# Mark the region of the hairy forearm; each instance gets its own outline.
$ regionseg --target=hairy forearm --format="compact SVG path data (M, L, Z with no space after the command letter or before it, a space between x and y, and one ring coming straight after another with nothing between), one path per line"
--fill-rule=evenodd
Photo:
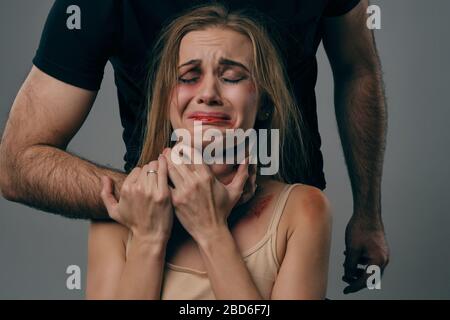
M133 237L130 243L129 250L125 265L121 276L119 285L114 298L120 299L159 300L161 297L161 291L164 268L164 262L166 246L161 243Z
M258 290L244 261L237 247L230 231L225 228L215 233L215 236L203 241L198 242L200 252L206 268L210 282L216 298L220 300L260 300L262 297Z
M72 218L91 219L106 219L108 215L100 197L101 187L101 175L107 175L115 181L116 195L118 196L120 188L126 176L125 174L90 162L64 151L51 146L43 145L37 145L28 148L14 156L14 163L11 163L9 173L14 195L13 201L19 202L41 210Z
M380 213L381 181L387 129L387 113L382 80L380 72L370 72L344 77L335 77L335 107L338 127L351 183L355 208L363 214Z

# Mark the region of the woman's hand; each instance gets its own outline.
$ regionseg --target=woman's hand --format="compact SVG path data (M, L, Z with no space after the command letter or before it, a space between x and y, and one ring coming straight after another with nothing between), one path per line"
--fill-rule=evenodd
M170 237L173 221L173 209L170 198L170 192L168 183L167 163L164 156L160 156L157 161L153 161L141 168L134 168L123 183L120 194L120 199L118 202L113 194L113 189L112 180L107 177L102 177L103 188L101 194L102 199L111 218L132 230L133 235L142 239L154 241L166 244Z
M218 230L227 226L227 219L231 211L241 197L245 183L248 177L248 159L240 165L231 183L225 185L217 180L206 164L175 164L171 158L172 149L168 148L163 152L168 164L168 174L175 187L171 189L171 197L172 203L175 209L175 213L181 223L194 240L198 242L216 234ZM195 148L189 148L194 152L200 153Z

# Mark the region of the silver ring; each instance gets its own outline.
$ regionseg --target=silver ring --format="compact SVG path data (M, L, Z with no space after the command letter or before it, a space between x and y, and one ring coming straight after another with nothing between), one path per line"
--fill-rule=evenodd
M157 170L151 170L147 171L147 177L149 173L152 173L157 174Z

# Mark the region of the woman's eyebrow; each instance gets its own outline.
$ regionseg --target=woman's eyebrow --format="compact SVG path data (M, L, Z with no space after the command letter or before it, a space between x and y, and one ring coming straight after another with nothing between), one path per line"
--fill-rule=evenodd
M192 59L184 63L177 67L180 68L184 66L194 64L192 65L197 65L201 64L201 60L199 59Z
M233 66L237 66L242 68L248 72L250 72L249 70L244 64L237 61L225 58L220 58L219 60L219 64L222 65ZM199 59L192 59L188 61L177 67L180 68L187 65L199 65L201 64L201 60Z
M220 65L237 66L242 68L248 72L250 72L249 70L244 64L237 61L232 60L224 58L220 58L219 63Z

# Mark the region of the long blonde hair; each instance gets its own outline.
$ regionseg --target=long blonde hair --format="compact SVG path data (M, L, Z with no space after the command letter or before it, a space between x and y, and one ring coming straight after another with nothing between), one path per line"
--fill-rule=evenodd
M260 103L270 110L268 119L264 121L257 121L254 128L279 129L280 137L280 161L279 172L273 178L288 183L294 180L293 174L304 175L309 167L308 145L309 141L306 128L301 115L301 111L291 93L291 87L285 71L284 65L275 44L270 37L262 21L242 10L230 12L223 4L212 4L194 7L170 22L162 31L154 46L148 80L148 94L144 128L140 155L137 165L141 166L157 158L164 148L171 145L170 139L172 132L168 109L171 97L171 93L177 82L178 78L179 49L182 38L189 32L208 29L214 27L229 29L247 36L251 41L253 49L253 62L250 70L259 94Z

